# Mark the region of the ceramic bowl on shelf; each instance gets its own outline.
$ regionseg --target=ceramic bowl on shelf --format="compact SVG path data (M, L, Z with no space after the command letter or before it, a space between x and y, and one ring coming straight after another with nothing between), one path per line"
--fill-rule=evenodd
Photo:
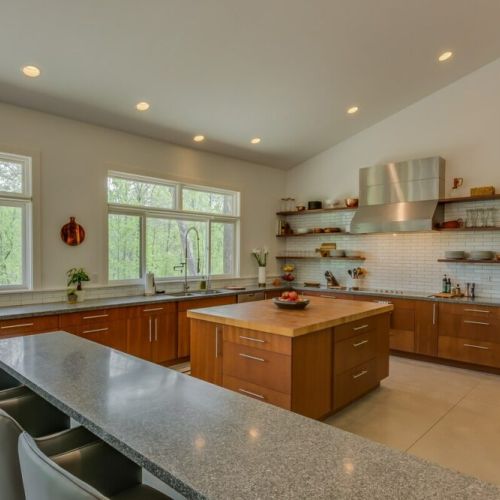
M445 258L448 259L455 259L453 260L465 259L465 255L466 256L464 251L445 251Z
M361 257L361 253L360 251L352 250L346 250L345 253L346 257L357 258L357 257Z
M296 234L305 234L309 233L310 230L307 228L298 228L294 230L295 235Z
M283 300L279 298L274 298L273 301L276 306L283 309L302 309L306 308L309 303L309 299L305 299L294 301Z
M334 249L330 250L330 253L332 257L345 257L345 251L343 250L332 250Z
M345 201L345 206L349 208L354 208L358 207L359 200L356 198L346 198Z
M305 204L299 204L296 206L296 210L299 211L304 211L306 208Z
M483 250L479 251L471 251L469 254L469 259L472 260L491 260L495 257L495 253L491 251L486 251Z
M323 232L327 233L331 233L340 232L341 230L340 228L336 227L326 227L328 228L323 228Z

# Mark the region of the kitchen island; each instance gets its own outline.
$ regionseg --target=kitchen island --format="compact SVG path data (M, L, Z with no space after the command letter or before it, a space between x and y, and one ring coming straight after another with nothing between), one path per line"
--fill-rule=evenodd
M191 374L198 378L312 418L321 419L344 407L354 400L378 386L381 380L389 375L389 315L393 308L392 304L329 299L313 297L305 310L278 309L272 300L190 310L187 315L191 320Z
M443 468L316 421L248 398L163 367L64 332L56 332L0 340L0 367L111 445L187 498L200 499L348 499L369 500L438 498L491 500L500 498L500 488Z

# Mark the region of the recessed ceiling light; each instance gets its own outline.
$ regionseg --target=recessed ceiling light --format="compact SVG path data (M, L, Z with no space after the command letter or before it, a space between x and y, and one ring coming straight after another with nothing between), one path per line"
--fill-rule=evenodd
M252 143L250 144L259 144L261 142L261 138L257 137L253 138L252 138L250 142Z
M359 108L358 106L353 106L347 109L347 111L348 114L356 114L354 113L358 112Z
M445 51L447 52L443 52L440 56L439 54L438 60L439 62L443 62L446 61L452 57L453 53L450 51Z
M31 65L27 65L22 68L22 71L24 75L31 78L35 78L41 75L41 71L38 67Z
M205 136L201 135L197 135L193 137L193 140L196 142L201 142L205 140Z
M145 101L142 101L138 103L135 106L138 111L146 111L150 108L150 104L149 103Z

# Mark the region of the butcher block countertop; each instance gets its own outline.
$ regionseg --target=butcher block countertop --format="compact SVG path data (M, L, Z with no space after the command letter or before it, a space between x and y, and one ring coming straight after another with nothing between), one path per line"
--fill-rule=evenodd
M291 337L295 337L355 321L368 317L393 311L393 305L370 302L355 301L314 297L310 297L310 303L305 310L299 310L279 309L271 300L234 304L207 308L188 310L186 315L190 318L269 333Z

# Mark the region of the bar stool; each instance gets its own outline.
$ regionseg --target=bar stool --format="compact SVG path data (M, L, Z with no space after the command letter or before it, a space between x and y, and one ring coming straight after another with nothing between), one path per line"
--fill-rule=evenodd
M78 447L48 456L48 451L52 446L50 436L42 440L34 439L24 431L19 438L18 449L26 500L86 500L90 499L105 500L111 499L128 500L166 500L171 498L150 487L142 484L142 469L113 448L102 441L84 442ZM63 434L73 442L71 429ZM62 439L59 445L65 447Z
M19 393L19 392L23 386L19 381L10 375L6 372L0 368L0 399L5 399Z
M0 496L1 500L24 500L24 493L17 449L19 436L24 430L37 437L57 432L69 428L70 422L69 418L47 402L36 395L25 386L20 386L0 391Z

